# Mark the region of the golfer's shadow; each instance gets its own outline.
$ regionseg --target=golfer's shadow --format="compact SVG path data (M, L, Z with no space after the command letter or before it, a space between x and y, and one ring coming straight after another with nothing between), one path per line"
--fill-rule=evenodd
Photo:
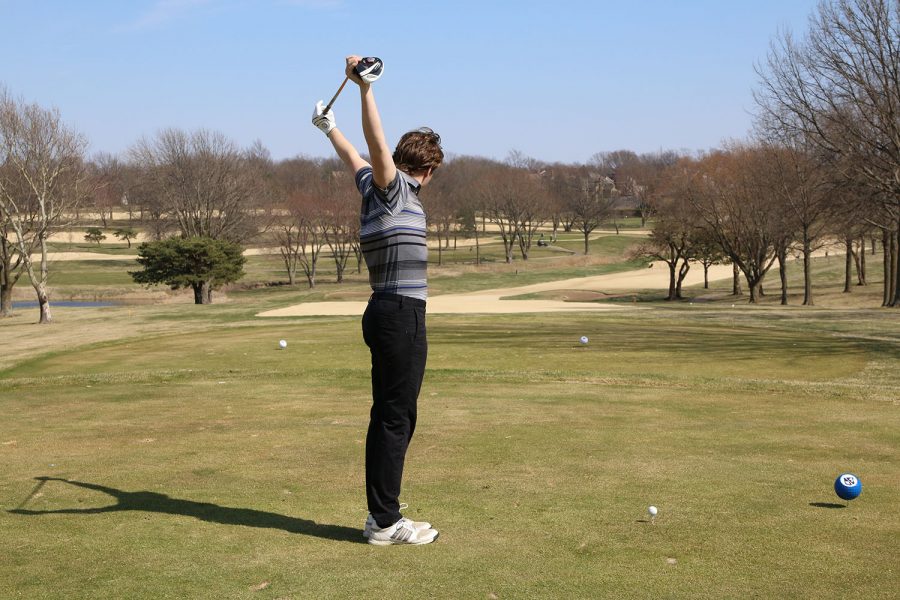
M146 491L129 492L101 485L53 477L35 477L37 481L59 481L87 489L102 492L111 496L117 500L117 504L98 508L45 510L40 511L19 508L7 511L14 514L28 515L63 514L86 515L123 511L138 511L187 516L210 522L231 525L278 529L289 532L338 541L364 543L360 529L334 525L319 524L313 521L280 514L252 509L227 507L214 504L174 498L161 493Z

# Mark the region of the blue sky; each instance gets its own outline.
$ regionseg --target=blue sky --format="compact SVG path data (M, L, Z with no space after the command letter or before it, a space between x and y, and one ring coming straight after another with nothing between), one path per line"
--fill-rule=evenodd
M337 0L0 0L0 81L17 97L59 108L65 120L88 136L92 151L122 153L138 139L166 127L218 129L243 146L259 139L276 158L331 155L330 145L308 121L316 99L329 99L343 79L343 58L349 53L380 56L385 62L385 76L374 84L389 145L408 129L428 124L442 135L447 152L504 158L512 148L544 161L583 162L596 152L625 148L643 152L665 149L709 149L725 139L745 136L751 122L754 63L763 60L771 38L781 27L802 33L817 0L671 0L519 2L495 1L418 2ZM334 107L339 126L353 142L362 145L357 91L348 85Z

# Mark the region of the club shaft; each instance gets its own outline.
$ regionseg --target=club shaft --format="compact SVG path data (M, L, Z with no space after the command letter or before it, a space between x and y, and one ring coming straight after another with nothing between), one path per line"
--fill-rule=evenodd
M336 92L323 111L323 115L328 113L334 103L340 94L349 79L349 76L344 78L344 80Z
M42 480L38 482L38 483L32 491L22 502L17 508L16 510L20 510L24 508L24 507L40 490L46 483L46 480Z

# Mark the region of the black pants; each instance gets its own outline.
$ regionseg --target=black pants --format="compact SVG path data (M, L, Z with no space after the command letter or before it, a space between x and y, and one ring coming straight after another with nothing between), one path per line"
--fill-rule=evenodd
M372 368L371 372L373 401L366 443L366 488L368 508L379 527L387 527L400 519L399 498L406 451L415 430L417 400L424 375L427 353L424 301L392 294L376 293L371 298L363 316L362 325L364 339L371 352Z

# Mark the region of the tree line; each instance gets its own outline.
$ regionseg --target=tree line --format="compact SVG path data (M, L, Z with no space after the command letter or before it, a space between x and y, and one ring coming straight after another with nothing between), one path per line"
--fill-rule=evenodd
M653 228L649 239L636 253L669 266L669 299L681 298L681 284L692 265L733 264L735 295L747 284L750 302L758 302L767 272L778 264L782 301L786 304L789 257L802 257L805 305L813 304L812 255L825 244L839 239L846 249L845 290L850 291L852 271L864 285L866 249L880 246L884 259L884 306L900 306L900 2L885 0L830 0L819 5L802 40L785 31L774 37L767 59L758 65L757 116L749 138L700 154L670 151L640 154L627 150L597 153L583 164L544 163L514 151L503 161L473 156L450 156L424 194L432 235L439 239L437 263L443 263L443 252L459 235L475 239L475 263L481 263L481 242L488 221L502 240L505 261L528 260L534 243L552 244L560 231L579 232L588 255L592 233L603 224L616 225L625 208ZM211 302L213 289L241 277L243 261L239 248L264 239L276 242L290 282L315 287L320 259L332 260L340 283L352 256L361 270L357 195L352 177L336 159L297 157L275 162L260 142L244 148L217 131L168 129L138 141L123 155L86 157L87 140L62 122L57 111L21 101L0 87L0 317L10 314L12 288L26 272L38 299L42 322L50 322L47 239L55 232L82 221L83 212L94 213L105 228L117 212L128 214L129 225L115 232L130 244L136 225L152 239L140 245L138 282L193 288L196 303ZM99 243L102 231L87 234Z
M804 280L804 305L813 305L811 254L834 239L845 247L845 292L851 291L854 270L858 285L866 285L866 247L873 253L880 242L883 259L883 306L900 306L900 50L900 2L888 0L832 0L821 3L810 18L808 29L799 40L789 31L774 36L767 58L756 67L759 83L754 95L758 109L750 139L725 144L723 148L691 157L682 157L664 173L652 204L657 219L651 240L641 252L666 263L670 272L669 300L682 297L680 287L692 261L708 266L723 259L734 264L734 294L741 293L741 274L749 290L750 303L758 301L766 274L775 263L779 268L782 305L787 303L787 258L796 253L802 260Z
M196 303L211 303L213 290L242 276L240 249L254 243L276 242L291 286L303 280L314 288L321 259L331 260L340 284L352 257L359 271L363 263L359 242L358 197L354 181L337 159L297 157L275 162L260 142L244 149L217 131L167 129L135 143L122 157L103 154L87 158L85 138L63 124L57 111L16 99L3 90L0 116L0 315L10 315L12 288L26 272L38 296L42 324L52 320L46 279L50 268L47 240L54 234L95 217L103 227L89 226L84 240L98 244L107 238L102 229L113 225L114 235L130 244L138 229L151 239L139 246L138 262L144 270L132 273L136 282L193 288ZM459 236L476 238L475 263L481 264L480 241L488 221L499 229L506 261L528 260L538 229L552 221L554 240L559 230L583 232L585 254L589 251L589 234L612 214L613 202L620 194L601 165L547 165L513 152L506 161L466 156L453 157L444 164L426 194L430 227L438 239L438 264L442 263L443 252ZM127 213L128 226L116 222L116 214Z

